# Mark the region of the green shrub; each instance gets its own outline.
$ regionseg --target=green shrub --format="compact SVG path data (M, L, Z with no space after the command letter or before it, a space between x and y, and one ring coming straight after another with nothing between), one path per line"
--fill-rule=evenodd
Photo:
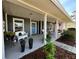
M50 31L47 35L46 41L49 42L51 41L51 38Z
M4 32L4 35L9 36L14 36L15 34L15 32Z
M74 28L68 28L68 30L72 31L76 31L76 29Z
M44 51L46 54L46 59L55 59L56 47L53 43L52 41L51 43L51 39L50 32L47 34L47 40L46 38L47 43L44 47Z
M65 30L62 34L62 37L65 39L71 39L69 40L74 39L75 39L76 34L75 31L66 30L66 32Z
M56 47L53 43L48 43L48 44L44 46L44 51L46 54L46 59L55 59Z

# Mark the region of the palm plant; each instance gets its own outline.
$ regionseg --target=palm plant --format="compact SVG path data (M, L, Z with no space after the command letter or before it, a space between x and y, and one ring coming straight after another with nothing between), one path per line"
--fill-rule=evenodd
M49 32L47 35L47 40L46 38L47 43L44 47L44 51L46 55L46 59L55 59L56 50L56 46L52 43L54 42L51 42L51 37Z

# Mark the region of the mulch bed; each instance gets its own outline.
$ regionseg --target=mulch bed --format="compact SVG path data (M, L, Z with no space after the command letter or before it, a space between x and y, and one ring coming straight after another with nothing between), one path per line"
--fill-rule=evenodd
M56 52L56 57L55 55L56 59L76 59L76 54L74 54L63 49L58 47L56 47L57 51ZM43 48L41 48L37 50L27 55L26 55L20 59L45 59L45 54L42 49Z
M65 39L64 40L61 36L60 38L55 41L58 41L68 45L75 46L76 48L76 44L75 40Z
M41 48L37 50L27 55L26 55L20 59L44 59L45 57L45 55L42 49L43 48Z
M57 59L76 59L76 54L74 54L68 51L61 48L57 47L56 58Z

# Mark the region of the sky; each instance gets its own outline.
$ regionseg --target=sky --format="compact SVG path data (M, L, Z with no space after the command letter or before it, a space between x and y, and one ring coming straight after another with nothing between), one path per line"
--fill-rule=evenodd
M59 0L59 1L67 12L69 12L67 13L71 16L73 11L76 11L76 0Z

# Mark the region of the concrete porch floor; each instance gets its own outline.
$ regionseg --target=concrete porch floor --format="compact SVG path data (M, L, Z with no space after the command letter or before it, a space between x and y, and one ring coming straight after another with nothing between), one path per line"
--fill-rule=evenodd
M24 56L25 55L26 55L36 50L37 49L38 49L43 46L44 46L44 45L43 41L42 43L43 35L34 35L30 37L34 38L33 39L33 48L31 49L29 49L28 40L29 38L26 39L26 41L25 52L21 53L23 52L20 52L20 44L19 43L15 43L15 46L11 46L10 44L6 44L5 47L5 53L6 59L18 59Z
M25 52L21 53L23 52L19 52L21 51L20 48L20 43L15 43L15 46L10 45L9 43L5 44L5 53L6 59L18 59L24 56L25 55L26 55L44 46L44 44L42 40L43 40L43 35L41 34L39 35L35 35L31 36L33 39L33 47L34 48L30 49L29 48L28 40L30 37L26 39ZM50 35L52 36L52 42L54 40L55 41L56 40L54 35Z

